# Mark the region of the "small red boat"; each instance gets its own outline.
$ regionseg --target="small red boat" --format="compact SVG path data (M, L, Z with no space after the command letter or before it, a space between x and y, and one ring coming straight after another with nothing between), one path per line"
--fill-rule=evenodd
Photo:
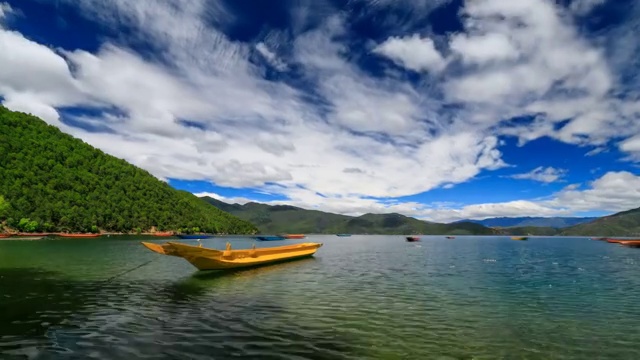
M0 238L7 238L11 236L11 234L0 234Z
M620 241L619 244L624 246L636 248L640 248L640 239L632 239L628 240Z
M101 234L95 234L89 233L85 234L79 233L71 234L59 233L58 236L68 238L93 238L101 236Z
M406 239L407 242L416 242L420 241L420 238L415 236L407 236Z
M169 237L174 235L173 232L156 232L152 235L156 236L161 237Z
M303 234L287 234L283 235L286 239L304 239L306 236Z
M635 239L618 239L612 238L608 238L605 240L609 243L620 243L620 242L633 240Z
M455 239L455 236L446 236L446 239Z

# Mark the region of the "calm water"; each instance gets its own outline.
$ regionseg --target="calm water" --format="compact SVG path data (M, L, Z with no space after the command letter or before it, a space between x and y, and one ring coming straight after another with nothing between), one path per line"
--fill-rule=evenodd
M325 243L314 258L257 269L224 274L200 273L182 259L153 254L131 239L20 241L0 241L0 359L232 359L640 359L639 307L640 291L640 251L582 238L533 238L526 242L487 237L459 237L453 241L438 237L423 237L422 243L407 243L399 236L311 236L307 240ZM222 249L226 239L203 240L204 245ZM233 239L234 248L250 247L253 242L248 239ZM154 261L136 270L108 280L150 260ZM292 241L257 243L261 246L275 246Z

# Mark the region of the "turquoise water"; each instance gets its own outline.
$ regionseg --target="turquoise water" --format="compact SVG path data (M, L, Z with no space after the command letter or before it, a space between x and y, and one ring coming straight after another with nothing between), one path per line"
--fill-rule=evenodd
M325 243L314 258L232 273L199 272L183 259L154 254L140 245L138 239L53 240L41 241L0 241L0 359L329 359L640 359L640 335L638 331L640 288L640 250L581 238L532 238L526 242L494 237L458 237L451 241L440 237L424 237L421 243L407 243L401 236L310 236L305 240ZM207 239L203 245L222 249L227 239ZM251 247L253 240L231 239L234 248ZM282 245L295 241L257 242L258 247ZM149 261L148 265L126 272Z

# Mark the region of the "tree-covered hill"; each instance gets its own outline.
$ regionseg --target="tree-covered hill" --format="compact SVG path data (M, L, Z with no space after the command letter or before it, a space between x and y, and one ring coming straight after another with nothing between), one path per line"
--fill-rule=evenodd
M589 236L640 236L640 208L634 209L599 218L591 222L564 229L561 233L561 235Z
M222 233L255 233L257 229L251 224L205 203L190 193L176 190L147 172L124 161L104 153L33 116L12 111L0 106L0 221L6 226L24 231L59 231L84 232L97 230L119 232L146 231L154 228L158 230L195 231Z
M367 214L355 217L313 210L309 210L287 205L270 205L257 203L237 204L229 204L210 197L201 197L203 201L229 212L256 225L262 233L319 233L330 234L341 233L364 234L437 234L460 235L490 235L498 232L479 224L469 223L444 224L427 222L399 214Z

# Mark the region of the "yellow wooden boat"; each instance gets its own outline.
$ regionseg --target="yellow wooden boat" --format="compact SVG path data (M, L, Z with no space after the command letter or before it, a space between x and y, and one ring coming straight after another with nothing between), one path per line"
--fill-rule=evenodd
M250 267L291 260L312 256L323 243L303 243L276 247L262 248L256 248L255 243L251 249L231 250L231 244L227 243L224 251L195 246L174 242L168 242L164 244L158 244L143 242L141 243L149 249L160 254L181 257L188 261L193 265L200 270L221 270Z
M512 240L516 240L523 241L528 240L528 237L524 236L515 236L511 237Z

